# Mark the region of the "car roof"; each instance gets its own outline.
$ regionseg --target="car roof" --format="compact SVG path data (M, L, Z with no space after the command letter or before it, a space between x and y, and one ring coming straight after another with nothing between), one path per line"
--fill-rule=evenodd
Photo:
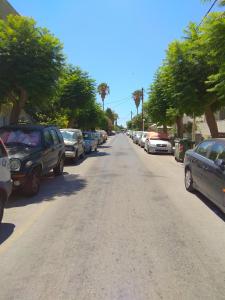
M9 129L24 129L37 130L41 130L45 128L57 128L57 126L51 125L44 125L36 124L38 125L30 124L16 124L14 125L9 125L0 127L0 129L8 130Z
M68 128L60 128L60 131L67 131L78 132L82 131L80 129Z

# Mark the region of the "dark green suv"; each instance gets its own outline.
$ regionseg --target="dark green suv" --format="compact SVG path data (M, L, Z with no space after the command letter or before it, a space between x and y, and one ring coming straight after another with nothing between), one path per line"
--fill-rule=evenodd
M55 175L60 175L63 173L65 156L65 151L63 138L57 127L53 126L31 125L13 125L0 128L0 137L3 141L8 151L10 162L10 166L14 189L19 188L26 194L30 196L37 194L39 190L41 176L46 174L53 169Z

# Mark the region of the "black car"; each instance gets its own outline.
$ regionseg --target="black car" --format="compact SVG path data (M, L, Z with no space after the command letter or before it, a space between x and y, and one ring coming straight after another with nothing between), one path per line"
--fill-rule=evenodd
M211 139L201 142L195 149L186 151L184 162L185 166L185 186L188 191L192 192L195 190L197 190L215 203L219 207L225 212L225 139Z
M0 128L0 135L8 151L10 162L10 166L13 183L13 188L19 188L26 194L31 196L38 193L40 185L40 179L42 175L46 174L53 169L55 175L61 175L63 172L65 155L65 151L63 138L59 130L54 126L30 125L13 125Z

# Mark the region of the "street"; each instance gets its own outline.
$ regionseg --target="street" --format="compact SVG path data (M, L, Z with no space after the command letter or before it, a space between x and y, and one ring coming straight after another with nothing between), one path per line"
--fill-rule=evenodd
M149 155L122 133L109 138L108 142L99 148L99 152L90 154L87 158L78 162L75 166L68 163L64 170L64 176L57 177L51 176L43 178L40 193L32 198L14 195L7 205L0 234L0 267L1 273L0 300L45 299L104 300L194 299L225 299L225 261L224 257L225 241L225 217L209 201L202 196L189 193L185 190L183 165L175 161L173 156L163 155Z

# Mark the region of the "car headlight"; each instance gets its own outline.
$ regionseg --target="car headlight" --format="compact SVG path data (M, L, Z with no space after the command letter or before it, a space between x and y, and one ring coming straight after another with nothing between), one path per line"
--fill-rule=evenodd
M11 159L10 162L10 167L11 171L19 171L21 167L21 161L18 159Z
M27 161L25 165L26 167L30 167L33 163L32 161Z

